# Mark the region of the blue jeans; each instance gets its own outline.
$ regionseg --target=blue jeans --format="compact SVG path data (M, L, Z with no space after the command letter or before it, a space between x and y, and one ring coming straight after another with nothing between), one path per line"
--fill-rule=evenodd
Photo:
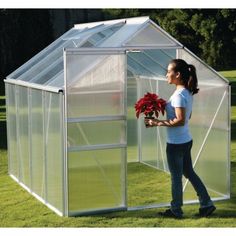
M166 151L167 155L168 166L170 171L171 177L171 189L172 195L171 208L172 212L179 216L183 214L181 207L183 204L183 196L182 177L183 174L190 181L194 188L198 196L201 208L207 207L213 205L209 195L203 183L199 177L195 172L192 165L191 155L192 141L186 143L180 144L171 144L167 143Z

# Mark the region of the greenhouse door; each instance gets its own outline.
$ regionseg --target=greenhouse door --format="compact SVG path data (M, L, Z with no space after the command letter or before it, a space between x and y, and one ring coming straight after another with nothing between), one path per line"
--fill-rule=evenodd
M127 208L126 199L126 103L126 54L124 50L106 49L89 49L66 49L64 53L65 67L65 96L66 100L65 107L67 118L67 169L68 199L67 203L68 211L68 215L90 214L94 212L119 210Z

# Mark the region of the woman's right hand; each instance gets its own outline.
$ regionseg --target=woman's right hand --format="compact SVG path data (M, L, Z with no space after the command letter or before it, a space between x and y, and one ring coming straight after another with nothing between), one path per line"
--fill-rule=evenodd
M155 121L158 121L156 119L152 119L146 118L145 117L144 122L146 126L146 128L154 127L155 125Z

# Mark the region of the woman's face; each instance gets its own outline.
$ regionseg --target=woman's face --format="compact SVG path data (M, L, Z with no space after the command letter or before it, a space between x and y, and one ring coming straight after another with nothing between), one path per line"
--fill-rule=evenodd
M179 73L174 71L174 66L173 64L169 64L167 70L167 72L166 76L168 84L177 84L179 79Z

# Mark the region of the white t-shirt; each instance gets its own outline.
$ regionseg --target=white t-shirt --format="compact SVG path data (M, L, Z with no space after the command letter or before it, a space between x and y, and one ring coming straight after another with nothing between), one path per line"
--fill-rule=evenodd
M193 96L186 88L176 89L175 91L172 95L167 103L166 108L167 119L173 119L176 117L175 113L175 109L176 107L180 107L185 108L185 122L184 126L171 127L167 127L167 143L175 144L179 144L186 143L192 140L192 137L189 130L188 122L190 118L192 110Z

